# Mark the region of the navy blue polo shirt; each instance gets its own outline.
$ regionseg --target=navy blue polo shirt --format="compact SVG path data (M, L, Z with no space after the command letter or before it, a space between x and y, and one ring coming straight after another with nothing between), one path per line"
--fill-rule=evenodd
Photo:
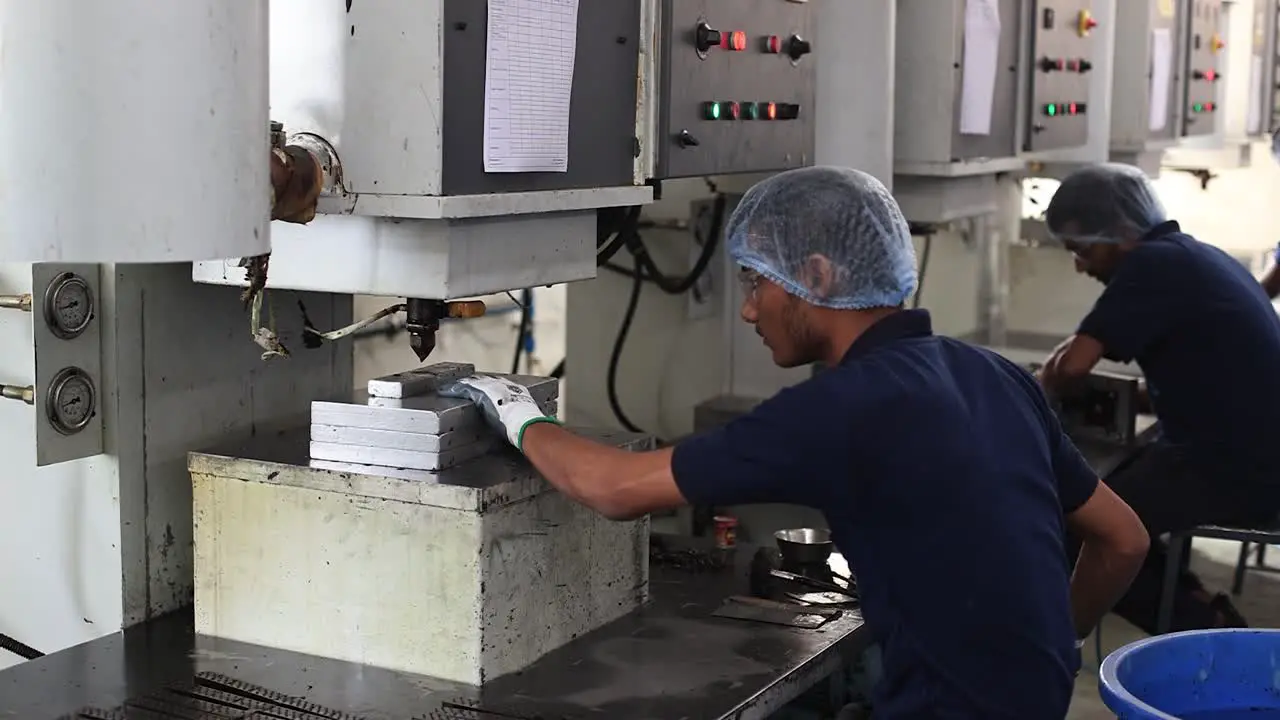
M1274 469L1274 444L1280 436L1280 318L1257 280L1240 263L1222 251L1181 232L1176 222L1167 222L1151 231L1121 260L1113 276L1077 331L1101 342L1106 358L1121 362L1136 361L1142 369L1165 442L1178 445L1200 472L1221 479L1224 491L1280 493L1280 473Z
M1070 606L1068 571L1063 562L1064 515L1083 505L1097 487L1098 478L1065 435L1033 376L1000 356L953 339L933 336L928 312L910 309L882 318L857 339L839 365L782 392L731 423L675 447L673 475L686 500L696 504L791 503L823 511L835 541L857 576L865 620L882 647L885 675L877 692L876 717L892 720L911 718L1062 719L1067 710L1079 661Z

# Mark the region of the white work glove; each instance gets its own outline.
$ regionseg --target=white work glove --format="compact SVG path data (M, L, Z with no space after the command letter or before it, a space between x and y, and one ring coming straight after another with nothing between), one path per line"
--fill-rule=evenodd
M477 405L488 422L503 433L512 445L521 450L524 430L531 425L543 422L558 423L558 419L546 415L530 395L528 389L518 384L498 377L479 374L444 385L437 391L439 395L470 400Z

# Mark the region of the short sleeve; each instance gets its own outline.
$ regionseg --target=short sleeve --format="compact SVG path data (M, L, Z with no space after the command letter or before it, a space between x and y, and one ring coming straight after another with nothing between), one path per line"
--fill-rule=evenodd
M698 505L730 505L764 503L783 503L822 508L823 502L822 482L836 474L851 472L848 426L835 407L833 396L822 388L825 374L787 389L725 425L682 442L675 447L671 466L676 484L688 503Z
M1149 251L1141 248L1126 260L1079 326L1077 333L1090 336L1102 344L1106 358L1119 362L1132 362L1171 329L1177 318L1181 294L1175 290L1177 284L1168 276L1171 270L1159 255L1163 251Z
M1082 506L1092 497L1100 481L1098 475L1067 435L1059 429L1056 445L1053 449L1053 467L1058 486L1059 498L1064 514L1070 514Z
M1094 493L1100 480L1097 474L1062 428L1061 422L1053 410L1039 383L1026 371L1002 358L998 358L1009 373L1018 380L1042 422L1045 434L1060 504L1064 514L1070 514L1083 505Z

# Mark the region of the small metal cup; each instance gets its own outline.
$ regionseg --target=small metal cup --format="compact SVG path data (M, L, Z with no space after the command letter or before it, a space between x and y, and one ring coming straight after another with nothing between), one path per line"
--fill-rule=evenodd
M774 534L784 565L793 565L808 566L826 564L833 550L833 543L829 530L811 528L781 529Z

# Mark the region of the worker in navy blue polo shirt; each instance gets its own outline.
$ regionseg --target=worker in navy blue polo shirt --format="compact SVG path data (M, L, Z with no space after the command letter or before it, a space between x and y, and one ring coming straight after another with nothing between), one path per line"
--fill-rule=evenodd
M1147 549L1147 537L1134 513L1101 483L1063 432L1033 376L995 354L932 333L928 312L902 309L916 287L915 257L906 221L886 188L866 174L844 169L810 168L781 173L758 184L744 196L727 225L728 252L741 268L746 297L741 313L783 367L822 362L829 368L720 428L653 453L628 453L583 439L555 425L520 388L490 376L467 379L445 392L475 399L549 482L574 499L613 519L625 519L690 503L717 506L750 503L792 503L820 509L857 578L865 619L882 649L884 674L875 694L874 716L885 720L936 718L1044 720L1064 718L1080 661L1079 644L1127 587ZM1065 527L1086 538L1073 578L1061 560Z
M1064 180L1046 211L1047 228L1074 254L1076 268L1105 284L1105 288L1075 333L1056 349L1040 372L1047 390L1062 392L1104 358L1122 362L1136 361L1145 375L1147 396L1160 424L1160 437L1105 479L1108 485L1137 512L1152 536L1206 524L1270 524L1280 512L1280 476L1274 466L1274 445L1280 432L1280 321L1258 282L1231 256L1180 231L1178 222L1169 221L1150 181L1137 168L1121 165L1099 165L1080 170ZM1173 630L1247 625L1225 594L1211 595L1193 574L1184 573L1175 596ZM1148 633L1155 633L1166 554L1162 544L1156 544L1127 595L1117 604L1115 611Z

